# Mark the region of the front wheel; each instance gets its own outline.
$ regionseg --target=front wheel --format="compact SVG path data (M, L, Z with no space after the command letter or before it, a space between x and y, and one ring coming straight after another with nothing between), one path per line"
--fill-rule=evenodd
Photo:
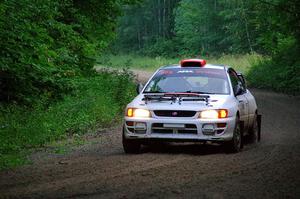
M233 153L237 153L241 151L242 147L242 134L241 125L238 118L237 118L234 131L233 133L233 137L232 140L226 143L226 148L228 152Z
M125 153L138 153L140 152L141 144L139 141L135 140L127 139L124 134L124 130L122 136L122 138L123 150L124 148Z

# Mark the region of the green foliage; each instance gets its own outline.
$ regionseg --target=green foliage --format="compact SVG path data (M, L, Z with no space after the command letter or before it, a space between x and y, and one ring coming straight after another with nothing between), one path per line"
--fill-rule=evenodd
M180 58L174 58L154 57L148 57L136 55L117 55L107 54L102 56L97 59L97 66L101 67L106 66L104 67L123 68L135 68L153 71L161 66L179 63Z
M278 91L296 95L300 95L300 61L298 57L300 50L298 46L293 46L280 52L275 55L272 59L266 59L259 62L253 65L249 71L247 75L249 84L258 88L265 88L272 89Z
M283 42L288 42L295 38L299 38L300 20L297 12L300 6L298 0L289 0L291 1L279 0L264 1L258 0L249 1L239 0L188 0L174 1L162 0L152 1L146 0L141 4L124 8L125 14L119 21L119 25L117 41L113 48L126 53L138 52L148 56L160 56L171 57L179 55L202 56L218 56L221 54L240 54L258 52L256 53L270 54L277 51L278 43Z
M106 72L97 75L93 69L95 61L93 57L107 46L114 37L114 31L117 17L121 14L121 6L137 0L88 0L84 1L76 0L2 0L0 4L0 41L1 45L0 58L0 168L11 167L24 163L24 155L31 149L76 133L82 133L97 127L111 124L116 118L124 106L132 96L133 87L132 82L132 76L127 72L113 74Z
M162 56L162 54L170 56L170 54L177 54L174 51L174 46L176 43L172 41L174 34L174 9L177 5L180 0L144 0L140 3L132 6L127 6L123 8L124 12L124 16L120 18L118 27L117 32L117 38L113 46L113 52L120 51L125 53L129 53L134 52L146 55L155 56Z
M41 147L48 143L62 139L74 134L82 134L100 127L107 127L120 118L120 113L122 113L126 104L130 101L135 94L135 86L132 82L132 76L128 71L120 72L116 71L113 73L102 71L100 75L86 78L79 77L72 80L72 83L79 89L72 95L66 96L59 102L53 103L46 108L41 102L30 108L27 108L14 105L0 107L0 168L5 168L24 163L24 154L30 149L37 147Z
M0 58L0 101L9 103L16 102L20 104L24 103L28 105L41 98L52 100L58 98L62 98L63 94L71 91L75 88L68 79L78 76L84 76L90 74L95 61L93 57L95 53L107 46L114 36L114 29L116 25L116 19L120 12L121 5L131 1L113 0L89 0L85 1L71 0L5 0L0 2L0 41L1 45Z
M21 165L25 164L29 162L28 160L23 157L28 154L24 153L11 153L7 154L0 154L0 170L8 168L14 168Z
M254 86L264 88L270 88L282 92L294 94L300 94L300 60L299 56L300 52L300 17L298 13L300 6L300 2L296 0L287 1L281 0L279 1L272 1L264 2L263 8L268 8L268 13L260 13L259 23L267 27L269 31L265 31L259 38L262 45L269 51L270 59L265 60L258 63L249 71L249 82ZM263 26L258 28L264 29Z
M158 56L167 57L178 57L179 54L177 49L179 49L178 42L174 39L170 39L158 38L155 43L151 44L153 45L148 45L143 49L140 52L140 53L145 55L154 57Z
M180 3L180 4L176 10L176 19L175 17L176 26L175 27L176 35L181 43L181 48L180 50L181 54L192 55L206 55L210 52L222 52L221 49L216 49L222 47L217 43L221 36L219 33L223 33L222 28L219 24L221 19L218 15L220 8L216 6L216 2L208 0L199 1L183 0Z
M217 56L224 53L227 54L234 53L238 54L243 53L251 53L262 48L255 39L258 34L264 31L256 28L257 23L256 12L260 6L258 0L253 1L235 0L180 0L182 1L161 0L153 1L145 0L143 4L131 6L125 8L125 15L120 19L117 40L114 46L114 51L119 50L126 53L130 53L134 51L147 56L156 56L175 57L179 55L185 55L194 56L198 55L205 56Z

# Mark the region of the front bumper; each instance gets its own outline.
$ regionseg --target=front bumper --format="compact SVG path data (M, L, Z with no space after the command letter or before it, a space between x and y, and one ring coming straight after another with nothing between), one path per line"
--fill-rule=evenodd
M219 142L228 141L232 139L235 125L235 117L231 117L223 119L209 119L187 118L137 118L125 117L124 124L124 136L128 139L154 140L179 141L188 141L192 142L197 141L208 141ZM208 133L203 127L207 124L214 127L213 132ZM146 127L142 131L140 128L142 123L144 123ZM222 124L226 123L226 126L221 128L217 125L221 123Z

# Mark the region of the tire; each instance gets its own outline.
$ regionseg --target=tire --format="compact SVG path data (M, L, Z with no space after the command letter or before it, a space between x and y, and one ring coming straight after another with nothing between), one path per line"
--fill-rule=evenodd
M253 124L251 130L250 128L249 137L249 142L254 144L258 142L259 140L259 127L257 114L255 114L255 116Z
M238 117L237 116L235 127L233 134L233 136L232 140L224 144L226 144L226 148L227 152L232 153L236 153L240 152L243 146L242 139L242 134L241 125Z
M123 148L125 153L131 154L135 154L139 153L141 148L141 144L140 142L136 140L126 139L125 134L124 136L124 131L123 129L122 140Z

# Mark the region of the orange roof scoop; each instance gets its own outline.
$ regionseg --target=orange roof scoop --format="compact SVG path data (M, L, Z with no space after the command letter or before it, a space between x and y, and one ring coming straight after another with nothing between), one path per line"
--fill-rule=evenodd
M181 67L204 67L202 66L206 65L206 60L202 59L183 59L185 60L181 60L180 63Z

